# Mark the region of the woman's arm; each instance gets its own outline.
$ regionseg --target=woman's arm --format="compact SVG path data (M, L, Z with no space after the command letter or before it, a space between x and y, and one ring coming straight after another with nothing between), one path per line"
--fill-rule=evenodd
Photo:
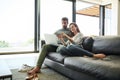
M66 37L72 44L74 42L73 39L66 34L64 33L62 33L63 37Z
M61 42L64 46L68 46L67 45L63 38L59 38Z
M66 42L64 41L63 36L61 33L58 38L64 46L67 46Z

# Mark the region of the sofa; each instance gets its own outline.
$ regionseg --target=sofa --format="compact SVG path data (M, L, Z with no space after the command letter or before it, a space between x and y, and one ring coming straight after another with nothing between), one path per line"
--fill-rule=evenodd
M44 64L50 68L53 69L58 72L68 77L72 80L120 80L120 36L97 36L93 37L85 37L83 41L83 48L94 53L105 53L106 55L106 57L102 59L98 59L91 57L72 56L63 55L59 53L55 52L53 52L49 53L45 59Z

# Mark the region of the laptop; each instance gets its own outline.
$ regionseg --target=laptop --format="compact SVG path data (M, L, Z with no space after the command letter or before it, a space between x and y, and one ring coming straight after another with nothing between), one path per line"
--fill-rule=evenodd
M44 34L46 44L49 44L58 45L58 37L54 34Z

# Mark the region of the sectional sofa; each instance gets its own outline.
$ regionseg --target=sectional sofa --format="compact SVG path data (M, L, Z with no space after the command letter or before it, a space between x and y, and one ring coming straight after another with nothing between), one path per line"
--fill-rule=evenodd
M90 57L71 56L61 55L60 53L52 52L48 54L45 60L44 64L50 68L51 68L60 73L68 77L73 80L120 80L120 36L99 36L95 37L85 37L84 42L83 40L83 45L84 49L85 49L92 52L97 53L101 52L106 54L107 55L106 58L101 59L97 59Z

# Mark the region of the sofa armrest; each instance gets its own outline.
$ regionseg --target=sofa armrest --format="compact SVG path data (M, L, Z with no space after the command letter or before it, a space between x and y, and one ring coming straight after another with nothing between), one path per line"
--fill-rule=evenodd
M41 42L41 47L45 44L46 44L45 40L40 40Z

